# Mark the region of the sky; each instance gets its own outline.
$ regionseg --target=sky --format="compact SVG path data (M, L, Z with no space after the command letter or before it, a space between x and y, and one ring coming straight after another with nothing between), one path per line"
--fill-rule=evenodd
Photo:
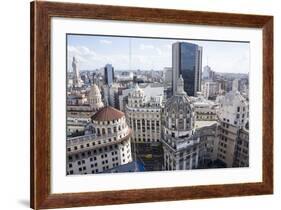
M202 66L209 65L215 72L234 73L249 73L250 63L250 44L241 42L211 41L185 40L150 38L122 37L88 35L87 35L67 35L67 54L68 70L72 72L71 63L74 55L77 58L80 70L93 70L102 68L107 64L112 64L115 70L135 70L139 69L144 70L163 70L163 68L172 66L172 43L179 41L183 41L193 43L203 47Z

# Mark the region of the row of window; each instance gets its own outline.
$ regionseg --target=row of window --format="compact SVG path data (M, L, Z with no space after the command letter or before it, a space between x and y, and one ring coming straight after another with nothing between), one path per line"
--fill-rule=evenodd
M88 152L84 152L78 153L74 155L69 155L68 157L69 161L72 161L75 157L76 159L85 158L87 154L89 156L95 155L99 155L97 154L105 152L112 150L113 149L117 149L118 147L118 145L109 145L111 146L107 146L102 148L86 151Z

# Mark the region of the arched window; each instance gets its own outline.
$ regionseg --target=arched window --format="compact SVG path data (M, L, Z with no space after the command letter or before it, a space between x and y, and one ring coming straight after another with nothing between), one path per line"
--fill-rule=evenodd
M107 133L110 134L111 134L111 128L107 128Z

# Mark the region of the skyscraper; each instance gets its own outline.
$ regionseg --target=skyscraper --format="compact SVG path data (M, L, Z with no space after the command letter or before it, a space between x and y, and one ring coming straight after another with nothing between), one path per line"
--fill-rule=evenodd
M173 77L172 82L173 94L175 94L177 90L177 81L180 75L182 75L184 82L184 91L190 96L196 96L197 91L201 91L201 85L202 63L202 47L195 44L184 42L177 42L172 45L172 59Z
M78 62L77 60L74 56L73 59L72 63L73 73L73 86L76 87L81 87L82 83L81 85L82 81L79 73Z
M111 64L107 64L104 69L105 84L109 86L111 86L114 81L114 69Z

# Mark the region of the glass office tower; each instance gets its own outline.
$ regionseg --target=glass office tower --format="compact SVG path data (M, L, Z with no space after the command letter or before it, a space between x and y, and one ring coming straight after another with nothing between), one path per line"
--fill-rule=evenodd
M201 91L201 85L202 63L202 47L198 46L198 45L186 42L177 42L172 45L172 59L173 75L172 86L174 95L176 92L177 85L176 83L180 75L182 75L184 82L184 91L190 96L197 96L197 91Z
M114 69L111 64L107 64L104 69L105 84L111 86L114 81Z

